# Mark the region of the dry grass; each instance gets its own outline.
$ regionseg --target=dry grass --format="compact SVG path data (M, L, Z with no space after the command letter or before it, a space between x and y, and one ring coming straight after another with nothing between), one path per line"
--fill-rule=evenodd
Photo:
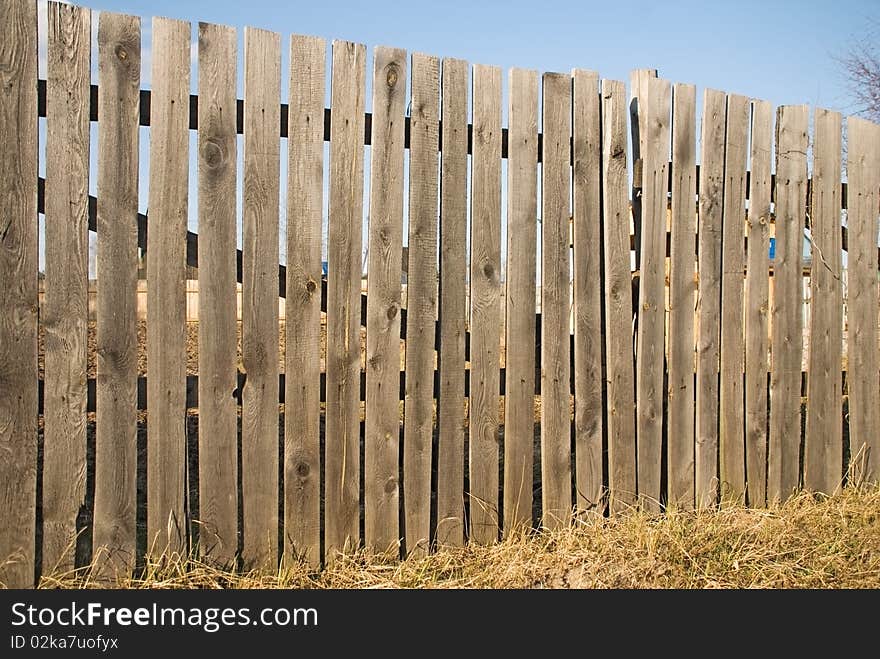
M708 512L672 512L657 518L636 511L616 518L577 522L563 530L522 533L489 547L446 548L428 556L399 562L363 553L342 558L318 574L299 564L275 574L234 574L195 560L148 567L143 576L108 585L127 588L872 588L880 588L880 488L847 489L829 498L802 494L779 507L761 510L734 508ZM41 587L71 587L98 586L70 573L42 579Z

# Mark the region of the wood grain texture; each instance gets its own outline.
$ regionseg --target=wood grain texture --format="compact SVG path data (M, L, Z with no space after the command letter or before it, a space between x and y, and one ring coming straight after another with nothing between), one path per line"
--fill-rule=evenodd
M545 73L543 77L543 138L541 227L542 231L541 306L542 317L541 332L541 466L543 526L557 528L568 524L572 510L570 452L571 436L570 403L570 232L570 159L572 100L570 74Z
M38 170L37 89L37 4L27 0L10 0L0 4L0 138L4 142L0 154L0 279L4 283L0 288L0 457L0 504L5 512L0 528L0 584L13 589L34 586L36 478L37 460L38 389L37 342L38 288L37 183Z
M406 550L408 554L426 554L430 540L432 447L434 426L434 402L433 391L435 322L437 315L438 285L438 210L439 78L440 60L435 56L412 54L410 158L409 163L409 223L407 284L407 338L405 362L406 376L404 446L404 477ZM396 402L399 389L398 383L394 396Z
M669 298L670 302L668 340L669 350L667 399L668 419L667 487L669 504L686 511L694 507L695 449L694 401L696 272L695 268L696 232L696 112L695 103L696 91L694 85L676 84L673 88L671 222L671 237Z
M464 437L465 415L465 344L467 305L467 278L460 275L467 271L466 245L467 235L468 63L462 60L444 58L442 66L442 145L440 196L440 259L439 308L440 342L438 357L440 380L438 408L437 513L436 537L439 544L462 545L464 538Z
M473 72L473 145L471 191L471 256L470 275L471 351L469 427L471 539L482 544L493 542L498 538L499 445L498 422L500 385L499 358L501 323L500 295L501 261L500 238L501 226L501 72L499 67L475 65Z
M698 211L698 280L697 313L698 330L697 341L695 480L695 496L697 508L712 507L717 501L718 478L718 382L720 351L720 305L723 189L724 183L724 143L726 116L726 96L722 91L704 90Z
M403 221L404 114L406 102L407 57L404 50L378 47L374 51L374 63L370 182L366 367L365 477L365 544L369 550L377 552L396 551L399 544L399 474L398 461L400 425L399 399L401 278L401 256Z
M285 540L284 555L289 562L302 558L312 567L320 567L320 494L321 457L320 440L320 356L322 252L323 126L325 88L326 44L322 38L292 35L290 45L290 90L287 216L287 256L285 384L285 400L297 403L285 416Z
M878 190L880 186L880 127L863 119L850 117L847 121L848 152L847 156L848 202L847 222L849 231L847 320L848 324L848 375L850 459L854 482L877 483L880 479L880 387L878 383L878 288L876 242L878 231Z
M602 163L603 215L605 286L607 412L610 509L612 513L624 511L636 503L635 393L632 330L632 315L627 165L626 106L626 92L623 82L602 80Z
M278 548L278 402L279 398L278 287L280 166L280 34L246 27L244 47L244 159L242 325L242 360L247 379L242 392L242 467L243 529L242 560L244 568L276 568Z
M74 568L78 515L85 502L86 466L87 344L88 314L88 192L89 170L89 109L91 26L90 10L53 2L48 5L48 48L46 177L49 193L46 198L45 275L45 294L41 320L45 333L44 449L43 464L43 538L42 571L47 574L65 572Z
M745 205L750 109L749 98L731 93L728 97L725 146L724 194L722 219L721 337L719 417L719 463L721 496L722 502L744 503L745 489L745 451L743 394L744 354L744 337L743 314Z
M635 269L636 273L640 272L641 265L642 223L642 197L644 154L649 144L646 131L641 130L646 124L646 115L642 110L640 99L647 97L649 80L657 78L658 73L657 69L637 69L630 72L630 103L629 107L632 138L633 188L631 197L632 205L633 240L635 256ZM637 296L632 300L633 304L638 304ZM635 286L639 285L638 276L635 281Z
M750 506L762 506L766 504L767 454L767 389L769 337L769 243L771 207L772 104L755 99L752 103L749 204L747 217L748 245L745 290L745 439L747 500Z
M361 367L360 330L360 300L362 261L364 100L366 47L351 42L333 41L332 48L331 106L332 112L330 154L327 328L327 381L325 471L325 557L331 561L337 553L355 548L360 543L359 499L360 457L359 387Z
M574 425L575 443L576 487L575 506L578 511L603 515L605 508L603 469L603 419L602 278L602 238L600 185L601 171L600 95L597 72L574 69L573 74L573 108L572 123L573 145L573 266L575 420Z
M239 548L238 511L238 412L234 392L237 387L237 308L229 302L237 298L236 267L236 196L237 174L236 97L237 39L234 28L200 22L198 30L198 63L199 121L197 165L198 169L199 277L199 537L200 554L224 565L232 565Z
M771 302L770 432L768 447L768 502L778 502L787 498L799 486L801 421L800 407L802 351L803 297L802 278L803 229L807 199L807 159L809 110L807 106L783 106L777 109L776 142L776 192L775 205L776 249L774 263L774 292Z
M136 516L137 418L137 320L136 316L138 173L139 139L138 130L141 39L140 18L101 11L98 32L99 84L102 92L99 96L98 154L97 253L97 364L95 508L93 534L93 559L97 578L106 579L129 575L135 563Z
M643 143L641 153L642 167L640 269L636 362L637 467L639 503L648 512L660 511L663 414L663 391L665 344L665 275L667 203L670 151L670 119L671 87L668 81L652 77L647 79L639 98L640 111L639 136Z
M535 376L535 351L529 348L535 344L536 333L535 312L536 288L537 191L538 75L536 71L512 68L509 74L509 115L507 203L506 345L514 348L506 351L505 365L507 370L505 397L504 470L504 536L508 535L519 527L532 525L532 512Z
M147 332L148 460L147 552L155 559L165 556L170 559L185 556L188 548L188 523L185 505L186 487L186 331L186 240L188 205L190 54L191 27L188 22L155 17L152 27L152 79L149 187L150 239L147 255Z

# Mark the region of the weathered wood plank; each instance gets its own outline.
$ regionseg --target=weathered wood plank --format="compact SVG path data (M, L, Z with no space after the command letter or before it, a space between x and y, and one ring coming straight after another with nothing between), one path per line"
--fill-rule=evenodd
M639 503L647 511L660 512L663 415L663 389L665 346L665 271L668 181L670 152L670 117L671 87L668 81L652 77L647 79L639 98L640 112L639 138L643 143L641 152L642 168L640 271L636 360L637 467Z
M641 129L647 127L646 116L640 103L640 98L644 99L648 93L648 81L657 77L658 73L656 69L637 69L630 72L630 103L629 107L632 136L633 189L631 194L632 206L633 248L635 255L635 272L639 272L641 267L642 203L642 196L644 155L649 144L646 133ZM638 303L637 294L632 301L634 305ZM636 277L635 283L637 287L640 281Z
M535 351L526 347L534 346L536 335L535 310L536 291L537 191L538 75L536 71L512 68L509 74L509 118L507 204L506 334L505 345L514 349L506 349L505 362L508 376L505 392L504 475L504 531L505 537L522 525L531 525L532 513L535 377Z
M285 401L297 402L285 411L285 556L287 560L303 559L314 568L320 566L320 485L321 463L320 438L320 340L323 166L323 116L325 89L326 42L316 37L292 36L290 46L290 90L287 219L287 295L286 304Z
M626 92L623 82L602 80L603 173L602 180L605 285L607 413L610 511L620 513L636 503L635 393L632 330L632 303L629 237L628 181L627 177Z
M198 134L199 308L199 542L201 555L226 565L232 565L238 550L238 428L236 398L231 394L237 388L237 308L229 302L237 298L236 271L236 206L237 144L235 112L236 98L237 36L234 28L200 23L198 40L199 129Z
M90 80L91 10L51 1L48 7L48 51L46 177L51 193L46 200L45 273L45 295L41 315L45 336L44 445L43 470L43 538L42 569L43 575L74 569L78 514L85 501L86 465L87 347L88 308L88 223L89 121L88 104Z
M696 505L700 508L710 507L716 503L718 483L718 383L720 344L720 304L722 228L721 224L724 180L724 138L726 118L726 95L714 90L704 90L698 213L698 280L697 311L698 332L697 341L695 477L695 491Z
M468 135L468 65L466 61L444 58L442 69L442 143L440 205L440 306L439 311L440 339L438 362L440 380L438 410L437 509L437 541L442 544L462 545L464 537L464 483L465 355L467 278L461 275L466 272Z
M37 4L28 0L12 0L0 4L0 131L4 143L0 155L0 279L4 283L0 288L0 456L0 503L4 511L4 521L0 528L0 584L13 588L31 587L34 583L38 400L37 332L38 294L37 178L38 174L37 87Z
M137 335L136 303L137 263L138 160L139 150L138 122L141 51L140 18L101 11L98 30L99 84L103 91L99 98L99 132L97 225L99 237L97 247L97 366L95 506L93 536L93 560L99 579L128 575L135 564L137 433L136 423Z
M278 285L277 266L279 250L280 141L277 134L280 120L280 34L246 27L244 62L244 170L242 322L242 361L247 380L242 392L242 476L243 528L242 561L246 569L258 567L272 569L277 565L278 540L278 386L279 353L278 340Z
M772 106L767 101L753 100L752 105L749 206L747 218L748 246L745 291L745 436L747 498L749 506L762 506L766 504L767 458L767 388L769 337L768 317L769 309L769 241L771 210Z
M848 355L849 435L853 482L880 482L880 387L878 383L878 289L876 243L878 233L877 214L880 183L880 126L859 118L847 118L847 175L849 184L847 221L849 232L847 321L848 325Z
M770 432L768 446L768 502L778 502L787 498L799 486L801 421L800 410L803 306L802 275L803 225L806 212L807 190L807 159L809 110L807 106L783 106L777 109L776 142L776 166L777 180L775 204L776 248L774 263L774 290L771 302Z
M369 240L366 358L365 483L365 545L372 551L383 552L397 549L399 542L399 486L398 459L400 426L399 397L401 280L401 254L403 223L403 147L407 68L406 51L378 46L374 52L373 98L370 177Z
M692 509L694 505L695 430L694 411L695 334L694 330L696 281L695 259L696 239L696 112L695 103L696 91L694 85L676 84L673 89L671 223L668 389L668 439L667 486L669 503L681 509Z
M434 406L433 389L435 321L437 316L438 280L437 235L438 231L439 101L439 58L421 54L412 54L410 159L409 164L409 260L407 272L407 315L406 377L404 447L404 474L406 549L408 554L425 554L430 541L431 481Z
M473 74L473 145L471 195L471 352L469 426L471 539L479 543L494 542L498 537L499 444L498 423L500 385L499 381L501 252L500 247L501 217L501 68L475 64Z
M362 262L364 99L365 95L365 46L351 42L333 41L332 48L331 106L334 118L331 124L329 202L327 335L326 371L327 383L325 466L325 557L330 560L338 553L355 548L360 543L359 502L360 458L359 385L361 366L360 325L360 298Z

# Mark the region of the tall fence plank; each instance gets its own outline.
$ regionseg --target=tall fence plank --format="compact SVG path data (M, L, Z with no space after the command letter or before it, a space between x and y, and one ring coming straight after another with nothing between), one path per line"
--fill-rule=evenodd
M471 202L471 352L469 424L471 538L480 543L494 542L498 536L499 445L498 441L499 383L501 244L501 70L496 67L475 65L473 73L473 148Z
M138 126L141 38L140 18L101 11L98 32L99 84L103 91L99 98L99 130L97 226L99 237L97 248L97 365L95 506L93 534L93 554L98 577L105 578L129 574L135 562L136 517L137 417L137 327L136 322L138 170Z
M728 96L725 147L724 192L722 226L721 335L719 425L719 462L721 495L722 501L743 502L745 493L745 459L743 399L744 343L743 313L745 204L750 108L749 98L732 94Z
M504 534L508 535L521 525L531 525L532 513L535 377L535 351L529 348L535 344L536 333L535 312L536 293L537 189L538 75L536 71L512 69L509 74L509 114L507 208L507 244L505 365L506 369L504 455Z
M331 107L335 118L331 121L328 252L327 348L326 357L327 380L325 478L325 556L330 560L339 552L354 548L360 542L359 498L360 458L359 386L361 366L360 323L360 298L362 261L364 100L366 47L349 42L334 41L332 47Z
M571 89L572 84L570 75L546 73L543 77L543 107L542 202L541 335L541 468L543 525L553 529L568 524L571 512L570 419L570 256L569 201L570 197Z
M237 37L234 28L200 23L198 41L199 130L198 141L199 307L199 541L201 555L223 564L232 564L238 551L238 425L236 400L232 393L237 388L237 305L229 304L237 295L236 272L236 180L237 176L236 89Z
M632 313L627 165L626 108L626 94L623 82L602 80L603 171L602 180L605 286L607 413L610 510L619 513L636 502L635 396L632 330Z
M769 311L769 243L771 207L772 107L767 101L754 100L752 104L749 204L747 218L748 241L745 292L745 440L747 498L750 506L762 506L766 503L767 457L767 388L769 337L768 317Z
M431 479L434 406L433 389L435 323L437 311L438 281L437 246L438 218L439 58L415 53L412 60L411 128L409 174L409 222L407 284L407 329L404 449L404 476L406 549L408 554L426 554L430 541Z
M847 173L849 187L847 221L849 232L847 319L848 323L848 395L850 456L853 480L857 483L863 482L876 483L880 480L880 388L878 384L878 291L876 246L878 231L878 189L880 185L880 126L858 118L848 118L847 123L848 134Z
M665 343L665 272L668 180L669 173L670 119L671 88L669 81L648 77L639 99L640 109L639 135L644 147L641 151L642 169L642 204L640 258L641 279L639 289L636 365L637 468L639 503L646 510L656 512L660 511L663 413L663 390Z
M573 270L575 401L574 418L576 482L575 506L578 511L602 514L605 506L603 469L602 298L601 274L602 268L601 198L600 193L601 165L600 102L597 72L575 69L573 73L573 107L572 122L573 144Z
M694 505L694 453L695 439L694 411L695 336L694 332L696 279L695 261L696 239L696 148L695 89L693 85L676 84L673 91L671 224L669 337L668 392L668 447L667 478L669 503L683 509L691 509Z
M147 393L149 404L147 434L149 444L147 474L148 480L147 551L155 559L167 553L170 560L187 554L188 534L185 506L186 486L186 344L186 302L185 295L186 263L185 244L188 208L189 135L190 47L191 28L189 22L155 18L152 27L152 82L149 187L150 241L147 257Z
M406 101L406 53L402 50L377 46L374 52L373 101L371 147L369 229L368 293L367 304L365 463L365 543L369 549L381 552L396 548L399 541L399 484L398 461L400 422L399 401L401 277L401 256L403 217L404 114Z
M806 207L808 124L809 111L807 106L784 106L777 109L776 142L776 192L775 207L776 251L773 265L774 283L771 304L771 330L770 431L768 446L768 501L777 502L788 497L798 485L800 468L802 331L803 315L802 267L803 229Z
M843 471L842 404L842 306L841 283L841 206L840 202L841 156L841 114L818 108L815 114L813 170L810 215L810 235L812 260L811 277L810 347L809 351L804 470L804 487L829 494L842 484ZM852 374L859 379L862 375L857 371Z
M91 10L50 2L48 14L48 55L46 177L51 193L46 200L45 300L41 312L41 320L45 333L44 449L43 462L43 539L42 574L67 571L74 568L78 514L85 501L86 475L87 337L88 323L88 248L89 100L91 32Z
M718 486L718 381L720 350L720 328L718 322L720 314L722 211L724 176L724 148L726 113L726 95L714 90L704 90L698 213L698 281L697 314L698 329L697 344L695 478L695 499L699 509L715 505Z
M437 506L437 541L442 544L461 545L464 538L464 488L465 354L467 279L460 274L466 272L468 132L467 127L468 91L468 65L466 61L444 58L442 68L442 146L440 196L440 257L439 308L440 342L438 357L440 376L438 411Z
M34 583L38 400L37 330L38 289L37 182L37 20L36 3L28 0L11 0L0 5L0 67L4 79L0 93L0 135L4 136L4 147L0 152L0 277L0 371L0 430L0 501L5 513L0 527L0 584L14 588L30 587Z
M243 283L242 288L242 360L247 379L242 392L242 473L243 529L242 561L246 568L263 567L271 569L277 564L278 538L278 402L279 398L278 285L277 267L279 251L280 142L278 135L280 120L280 34L247 27L245 31L244 119Z
M326 43L319 37L292 36L290 47L290 90L287 219L287 289L285 323L286 341L285 364L285 401L297 402L285 411L285 549L286 560L301 558L314 568L320 565L321 452L320 447L320 369L322 217L323 175L323 122L325 87Z

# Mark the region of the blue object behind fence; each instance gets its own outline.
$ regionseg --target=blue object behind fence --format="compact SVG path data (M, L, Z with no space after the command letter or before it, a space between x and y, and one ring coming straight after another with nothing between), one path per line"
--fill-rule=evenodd
M769 259L775 259L776 243L776 239L772 237L769 240Z

